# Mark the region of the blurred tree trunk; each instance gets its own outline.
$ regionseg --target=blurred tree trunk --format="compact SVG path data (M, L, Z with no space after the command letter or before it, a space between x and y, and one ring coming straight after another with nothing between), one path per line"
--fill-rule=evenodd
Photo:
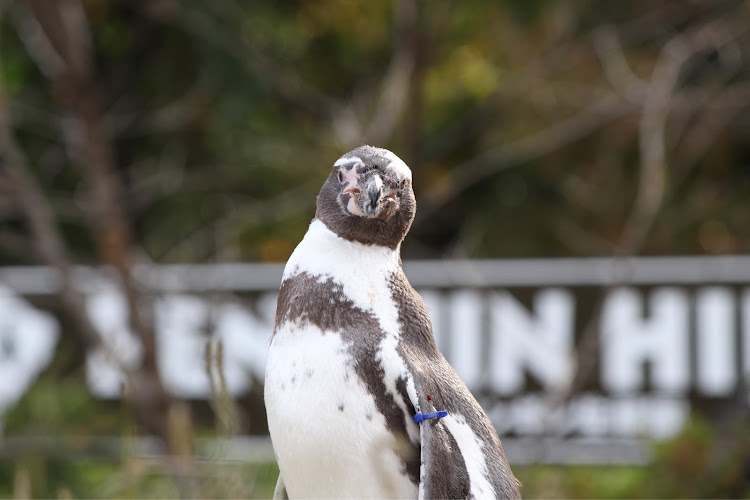
M116 282L127 304L129 326L138 337L143 347L143 361L137 369L120 368L126 371L128 389L141 423L168 442L168 418L171 401L163 386L158 373L151 300L134 280L131 271L136 259L137 252L116 152L104 111L107 101L107 93L103 83L98 79L90 30L83 6L78 0L29 0L27 9L21 9L25 31L21 37L26 43L30 54L49 82L50 94L61 118L59 125L70 164L76 167L88 184L90 211L87 215L88 224L96 242L100 262L116 271ZM33 214L46 204L40 189L29 180L22 191L35 194L21 206L32 226L36 223L36 239L41 255L47 263L57 268L63 276L70 277L70 263L64 241L55 228L54 218L47 207L42 218ZM82 331L91 332L94 328L87 319L83 300L70 285L61 288L62 301ZM86 338L90 348L105 343L100 335L88 334ZM6 148L12 143L10 125L5 123ZM21 163L21 155L16 153L16 163Z

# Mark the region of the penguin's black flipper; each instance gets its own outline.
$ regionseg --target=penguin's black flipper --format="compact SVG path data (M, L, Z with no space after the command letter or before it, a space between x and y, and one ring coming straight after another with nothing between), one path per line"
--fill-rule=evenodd
M520 498L519 485L510 468L497 433L481 407L441 354L434 354L426 358L421 358L420 368L412 368L418 402L417 406L427 418L418 423L420 427L421 447L419 498Z
M452 498L468 498L470 494L470 481L464 461L455 441L440 420L432 419L421 422L421 463L419 493L419 499Z

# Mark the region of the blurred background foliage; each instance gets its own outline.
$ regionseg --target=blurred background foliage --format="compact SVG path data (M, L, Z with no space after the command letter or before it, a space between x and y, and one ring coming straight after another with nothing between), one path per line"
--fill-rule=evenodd
M750 253L750 112L750 27L747 2L722 0L549 1L503 0L357 2L353 1L3 0L0 24L0 265L47 264L63 273L58 309L69 324L54 362L19 404L4 417L5 435L64 435L53 453L4 454L0 467L0 495L63 497L269 496L276 476L274 466L194 462L186 475L180 467L122 452L122 458L71 462L86 436L154 433L167 439L171 453L181 450L180 440L168 437L181 404L164 393L153 363L153 325L141 308L144 297L127 273L137 262L285 261L314 215L314 199L335 158L364 142L386 147L400 155L413 169L419 214L402 252L408 258ZM748 425L742 420L718 429L697 417L681 437L660 447L650 468L522 467L517 470L527 497L748 497ZM132 323L146 348L145 365L129 373L145 389L120 403L93 400L83 384L83 352L99 342L67 277L72 264L110 264L120 273ZM188 433L226 433L209 408Z

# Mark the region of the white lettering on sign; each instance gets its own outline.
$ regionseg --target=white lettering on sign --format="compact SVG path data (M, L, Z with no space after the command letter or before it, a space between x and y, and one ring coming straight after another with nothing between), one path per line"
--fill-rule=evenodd
M451 294L450 298L452 342L450 344L452 366L461 374L464 381L469 388L477 388L481 382L482 372L481 362L483 349L482 334L482 317L483 303L481 294L476 290L460 290Z
M167 391L176 396L186 398L207 398L212 392L205 359L206 345L208 341L221 341L223 346L223 373L229 393L236 396L246 392L253 380L262 381L275 310L276 293L262 295L256 302L258 316L239 304L225 301L213 303L194 296L172 295L157 300L155 306L157 363L160 375ZM102 348L87 353L87 382L92 393L101 398L118 398L126 379L116 361L111 358L113 351L127 367L137 367L143 357L140 342L127 325L124 299L114 287L106 287L89 297L88 311L92 321L108 344L110 350Z
M528 306L499 285L493 266L468 278L448 273L439 279L425 271L423 278L435 288L420 290L430 310L436 341L460 376L479 394L492 395L487 404L501 433L528 435L553 433L591 437L650 435L668 437L680 430L689 411L688 392L716 398L731 397L750 386L750 288L736 289L747 283L744 264L717 282L691 281L691 268L679 260L681 272L669 267L665 283L705 284L697 287L660 286L653 273L665 271L664 260L644 259L635 277L647 290L630 287L615 288L605 297L599 319L598 386L602 393L577 395L563 406L552 405L549 395L570 380L574 361L576 333L584 327L576 316L575 288L538 287ZM164 267L166 279L154 281L171 286L154 303L158 367L166 388L179 398L209 398L212 380L206 372L205 351L207 342L221 341L224 348L222 372L230 394L241 395L262 378L274 319L277 291L269 285L243 290L260 294L245 304L227 296L188 295L195 289L203 292L230 291L239 283L225 267L199 267L191 279L191 266ZM38 310L11 293L0 288L0 410L15 402L51 359L57 337L57 322L47 313ZM137 367L143 358L141 342L129 329L127 307L117 286L89 277L84 288L87 292L87 313L107 346L86 353L86 378L93 395L106 398L119 398L124 379L119 367ZM551 282L562 286L593 285L570 279L590 267L584 265L571 274L567 267L559 267ZM525 286L539 286L547 275L536 271L536 262L526 262L516 278L535 272L535 281L524 281ZM518 262L502 271L513 274ZM213 270L226 273L212 279ZM36 284L29 293L42 293ZM595 272L606 274L608 266Z
M507 292L493 292L490 301L491 360L490 369L493 389L504 395L517 393L524 389L524 373L529 372L549 391L566 382L570 376L573 351L574 303L571 294L561 289L545 289L537 294L534 301L534 314L531 313Z
M213 337L212 332L220 318L213 317L211 309L205 301L191 296L178 295L161 298L156 305L157 347L160 375L165 388L170 393L183 398L201 398L211 394L211 385L209 380L205 358L205 346ZM226 373L227 387L230 394L239 394L247 389L246 379L234 377L234 368L231 362L225 362L223 369Z
M86 380L91 392L99 398L118 398L126 381L121 368L132 369L140 365L143 355L141 343L128 326L128 315L126 302L117 288L110 284L100 284L87 298L86 306L88 317L106 345L89 350L86 354Z
M687 389L690 381L689 366L689 332L688 328L689 310L687 296L684 291L674 288L658 288L651 292L649 297L650 315L645 319L640 294L634 288L619 288L609 294L603 306L601 322L601 380L604 387L613 394L624 395L633 394L644 389L644 364L649 363L652 378L651 382L656 390L669 394L681 394Z
M182 295L170 296L159 300L156 305L157 333L157 346L160 374L166 389L174 395L185 398L205 398L211 394L211 385L205 360L206 343L220 341L223 346L223 363L221 367L229 393L236 396L246 393L254 380L262 380L265 368L265 362L271 335L276 298L275 294L268 294L256 303L260 315L252 314L249 310L233 302L212 302L192 296ZM219 380L214 372L215 381Z
M59 326L52 315L31 306L12 291L0 285L0 414L17 403L33 382L37 376L52 360L59 335Z
M612 423L612 419L610 413L610 400L599 396L588 394L583 394L569 403L569 421L565 427L564 432L569 433L573 432L582 433L587 437L603 437L609 435L612 431L611 427Z
M231 360L246 376L251 375L257 382L262 383L264 377L267 354L271 339L275 315L276 305L278 294L274 292L261 295L255 302L255 312L250 311L242 305L236 302L224 303L218 314L221 320L218 326L218 337L222 340L224 351L224 358Z
M663 438L674 436L684 425L689 414L689 405L684 399L672 397L648 396L613 398L591 394L583 394L576 397L564 406L556 407L550 405L550 401L543 395L529 394L506 401L488 402L484 405L493 423L501 435L536 436L542 435L577 436L586 438L648 436Z
M735 333L735 300L731 290L721 287L712 287L699 290L696 295L696 319L697 389L703 394L710 396L730 396L736 386L737 380L737 370L735 355L737 343Z

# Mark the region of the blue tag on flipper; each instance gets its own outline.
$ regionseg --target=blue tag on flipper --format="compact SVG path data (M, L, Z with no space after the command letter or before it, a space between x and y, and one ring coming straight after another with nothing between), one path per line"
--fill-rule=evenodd
M448 415L447 410L441 410L435 412L423 414L420 412L416 413L413 418L414 418L415 423L420 423L425 420L435 418L442 418Z

